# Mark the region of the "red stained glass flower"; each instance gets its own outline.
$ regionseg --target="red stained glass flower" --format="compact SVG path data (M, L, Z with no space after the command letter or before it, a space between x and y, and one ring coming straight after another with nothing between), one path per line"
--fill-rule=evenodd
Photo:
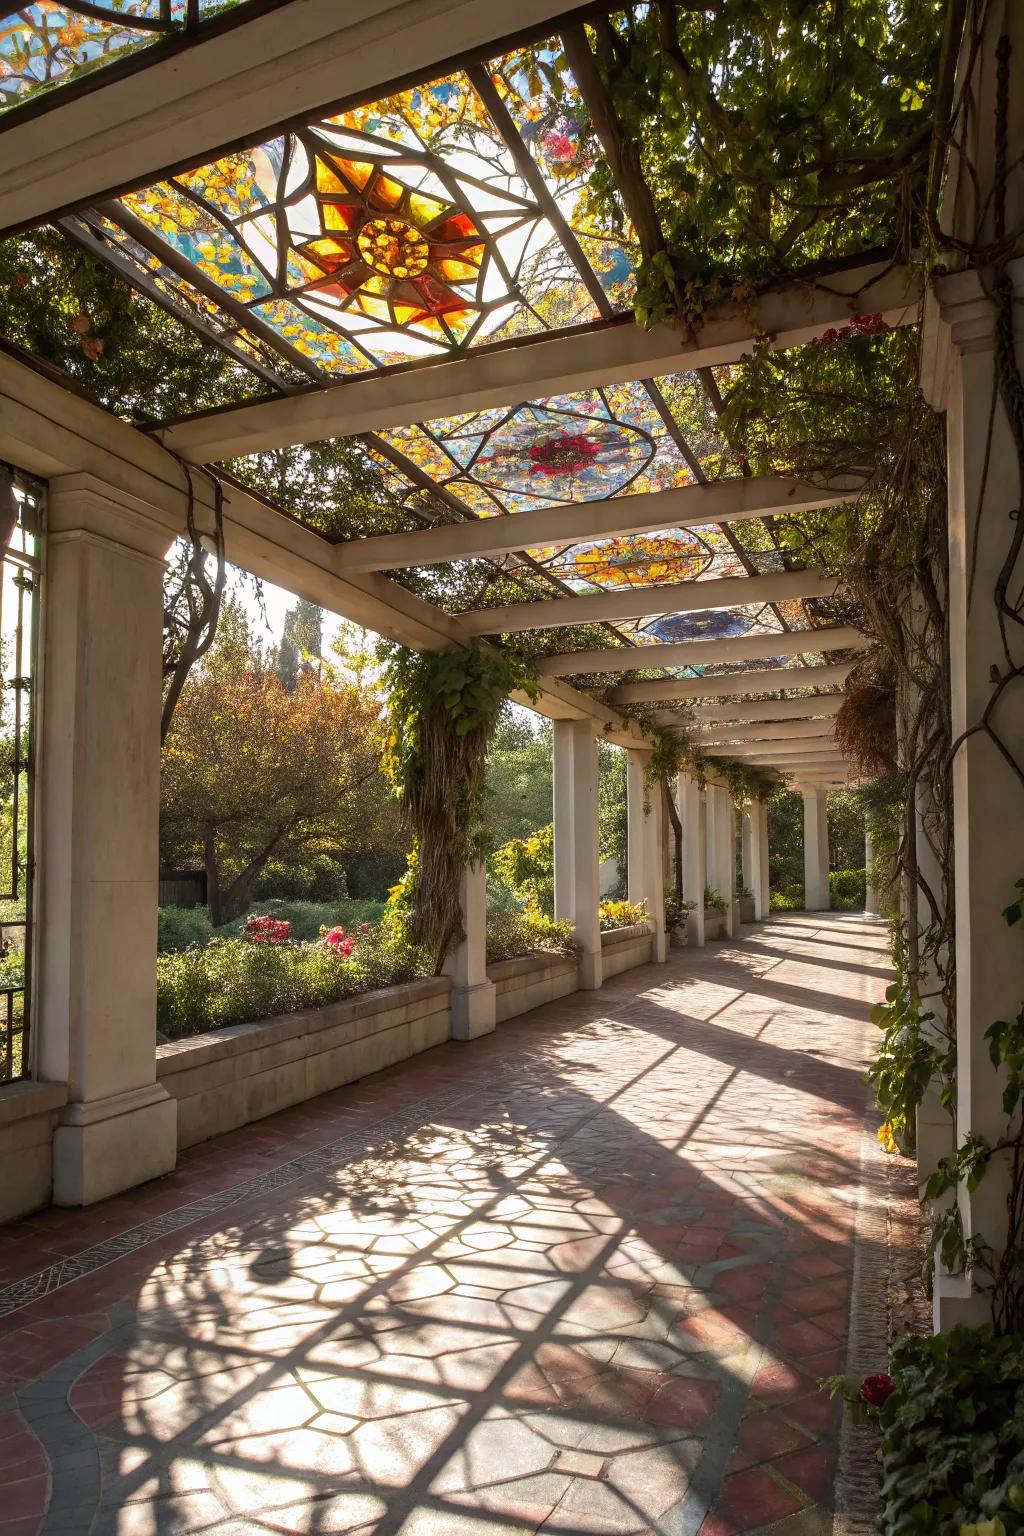
M531 463L530 473L551 476L560 476L572 474L586 468L599 453L599 446L591 442L582 434L562 433L531 445L529 452Z
M872 1407L881 1408L896 1389L896 1385L892 1377L887 1373L880 1373L867 1376L860 1386L860 1397Z

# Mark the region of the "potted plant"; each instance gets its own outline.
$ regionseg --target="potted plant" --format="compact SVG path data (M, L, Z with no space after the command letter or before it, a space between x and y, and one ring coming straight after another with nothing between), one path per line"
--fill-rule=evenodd
M724 901L720 894L713 888L706 886L704 894L705 940L719 939L723 935L726 906Z
M689 938L688 925L689 914L695 909L697 903L684 900L680 892L674 887L668 887L665 892L665 921L671 947L687 947Z

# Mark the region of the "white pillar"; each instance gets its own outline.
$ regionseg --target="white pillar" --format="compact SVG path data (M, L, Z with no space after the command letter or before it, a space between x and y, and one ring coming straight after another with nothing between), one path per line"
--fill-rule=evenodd
M444 971L452 980L451 1007L453 1040L467 1041L494 1031L496 1026L496 995L494 986L487 976L486 955L487 902L485 865L482 861L466 865L460 885L460 902L464 937L446 959Z
M992 716L1002 747L977 727L992 697L994 668L1004 675L1024 662L1020 628L1009 621L1001 631L994 595L1024 497L1018 456L995 366L997 273L967 269L935 279L922 327L922 386L930 405L946 412L949 563L948 591L952 738L960 741L953 760L953 800L957 1061L957 1135L997 1140L1005 1130L1000 1078L992 1068L985 1033L995 1020L1015 1018L1020 1005L1021 939L1000 918L1021 872L1022 788L1010 760L1024 761L1024 682L1010 682ZM984 248L1000 238L1001 205L997 187L997 47L1004 32L1009 38L1007 159L1013 166L1024 130L1024 8L1015 5L988 8L979 38L969 40L974 67L968 86L974 105L962 151L971 173L947 185L941 218L958 238ZM959 1203L965 1238L980 1237L1000 1248L1006 1231L1007 1159L996 1157L975 1191L960 1190ZM988 1308L968 1277L938 1276L934 1290L936 1323L942 1327L982 1320ZM1024 258L1007 264L1001 278L1018 361L1024 351ZM1020 168L1006 171L1005 230L1017 229L1023 208ZM1011 604L1021 592L1021 559L1008 585ZM958 149L954 146L949 157L956 173Z
M553 725L553 833L554 855L554 915L557 920L574 921L575 906L574 898L573 848L572 720L554 720Z
M804 821L805 909L809 911L830 910L828 830L827 823L827 789L823 786L805 786L800 791L803 797Z
M758 798L743 807L741 833L743 884L752 892L755 920L760 921L765 917L767 909L764 900L764 890L767 878L766 861L766 820L762 814L765 808Z
M677 806L683 827L683 900L696 904L688 917L688 939L691 944L702 947L705 943L704 892L706 882L705 851L702 824L702 804L703 796L693 775L682 771L677 778Z
M719 877L722 883L719 888L726 907L724 926L726 937L738 936L740 928L738 901L736 895L736 854L737 832L736 812L730 789L720 787L717 791L718 807L716 814L716 828L719 844Z
M664 792L660 782L650 791L650 809L645 821L646 854L645 861L645 899L652 928L652 962L663 963L669 958L665 920L665 854L666 850Z
M41 1078L68 1083L68 1100L54 1137L54 1201L64 1205L85 1205L172 1170L176 1157L176 1103L156 1081L156 974L163 581L167 537L118 502L92 477L74 476L51 481L48 509L39 767L39 867L38 1071Z
M874 916L878 911L878 894L873 879L873 863L874 859L872 839L870 831L865 827L865 857L866 889L865 912Z
M577 944L580 988L595 989L602 985L602 957L598 910L599 901L598 790L598 751L592 725L586 721L556 721L553 735L554 766L555 917L573 922Z
M645 799L647 792L645 769L649 754L627 749L627 896L630 901L638 903L647 897L647 863L648 859Z
M757 800L754 807L754 841L753 845L755 858L756 883L754 887L755 905L755 915L758 920L767 920L770 914L769 849L768 834L768 807L764 800Z

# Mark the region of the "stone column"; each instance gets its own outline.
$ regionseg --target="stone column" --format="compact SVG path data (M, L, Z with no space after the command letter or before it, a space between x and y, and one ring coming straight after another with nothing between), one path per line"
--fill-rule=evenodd
M876 915L878 911L878 894L873 881L873 862L874 858L872 840L870 830L865 829L865 857L866 889L865 912L870 915Z
M176 1161L176 1103L156 1081L156 974L163 580L167 536L87 476L53 480L48 503L39 768L38 1070L41 1078L68 1083L68 1101L54 1138L54 1201L63 1205L86 1205L170 1171Z
M556 719L553 723L553 833L554 855L554 915L557 920L575 921L573 855L573 800L572 767L573 721Z
M719 888L726 907L724 927L727 937L737 937L740 929L738 901L736 897L736 851L737 833L736 812L730 789L720 787L717 791L718 805L716 813L716 826L719 843L719 878L722 882Z
M767 909L764 899L764 890L767 875L766 862L766 818L761 814L765 810L759 798L745 806L742 814L741 839L743 884L752 892L755 920L760 921L765 917Z
M460 901L464 937L447 958L444 970L453 982L451 1001L453 1040L467 1041L494 1031L496 1026L496 995L494 986L487 976L486 955L486 866L482 861L466 865L460 885Z
M991 716L1002 747L983 731L975 731L993 694L993 672L1024 663L1020 628L1008 622L1004 640L994 596L1024 498L1024 487L1004 393L998 386L995 350L998 284L1005 294L1005 323L1012 327L1017 360L1024 354L1024 259L1016 258L1001 273L964 269L936 279L927 301L922 336L922 387L931 405L946 412L948 491L950 676L952 737L960 742L953 759L953 799L957 1065L957 1135L997 1140L1005 1130L1000 1079L991 1066L985 1032L995 1020L1015 1018L1021 999L1021 936L1007 929L1000 916L1020 875L1024 791L1009 759L1024 762L1024 680L1011 681ZM1024 133L1024 89L1019 62L1024 53L1024 8L990 7L976 48L969 89L975 105L964 146L972 174L959 177L955 144L942 209L943 226L983 249L1001 236L1001 199L996 195L998 44L1003 32L1010 40L1005 230L1014 231L1024 216L1024 179L1015 158ZM996 1158L976 1190L958 1192L964 1233L1001 1247L1005 1237L1006 1163ZM969 1278L937 1274L934 1289L935 1322L941 1328L983 1320L988 1306ZM1022 574L1020 557L1008 585L1010 603L1020 594Z
M741 867L742 885L753 894L755 887L753 846L754 842L753 815L753 805L745 804L740 817Z
M644 897L652 929L652 962L663 963L668 959L667 937L665 919L665 854L666 850L665 813L661 783L651 788L649 812L645 819L644 832L646 844Z
M755 914L758 920L767 920L770 914L769 849L768 834L768 806L762 799L755 802L754 830L755 869L757 874L757 883L754 888L755 896Z
M602 955L599 923L598 754L592 723L585 721L555 721L554 736L555 917L572 921L579 950L578 963L581 989L596 989L602 985Z
M645 781L645 766L649 754L627 749L627 895L630 902L640 902L647 897L647 865L648 857L645 800L647 789Z
M677 806L683 827L683 892L684 900L696 903L688 918L688 939L691 944L701 947L705 945L704 890L706 884L705 851L702 824L702 794L695 779L690 773L682 772L677 777Z
M804 809L804 841L805 909L809 911L830 910L829 859L827 816L827 789L823 786L804 786L801 790Z

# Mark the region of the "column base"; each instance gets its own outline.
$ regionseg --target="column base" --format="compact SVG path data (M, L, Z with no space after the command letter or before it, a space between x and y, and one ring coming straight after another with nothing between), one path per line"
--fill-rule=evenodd
M603 956L600 950L596 951L580 950L578 954L578 984L580 990L599 990L603 983Z
M952 1275L937 1262L933 1280L933 1331L938 1332L947 1332L959 1325L977 1327L991 1319L990 1304L988 1297L974 1288L968 1275Z
M652 934L652 963L666 963L668 959L668 953L669 945L667 932L663 925L655 925Z
M689 944L698 947L704 947L706 942L704 909L699 903L688 915L686 921Z
M469 1041L496 1030L496 992L493 982L486 981L470 987L453 987L451 996L452 1038L459 1041Z
M177 1103L161 1085L155 1083L103 1099L69 1104L61 1114L53 1145L54 1180L53 1203L62 1206L86 1206L174 1170L177 1152Z

